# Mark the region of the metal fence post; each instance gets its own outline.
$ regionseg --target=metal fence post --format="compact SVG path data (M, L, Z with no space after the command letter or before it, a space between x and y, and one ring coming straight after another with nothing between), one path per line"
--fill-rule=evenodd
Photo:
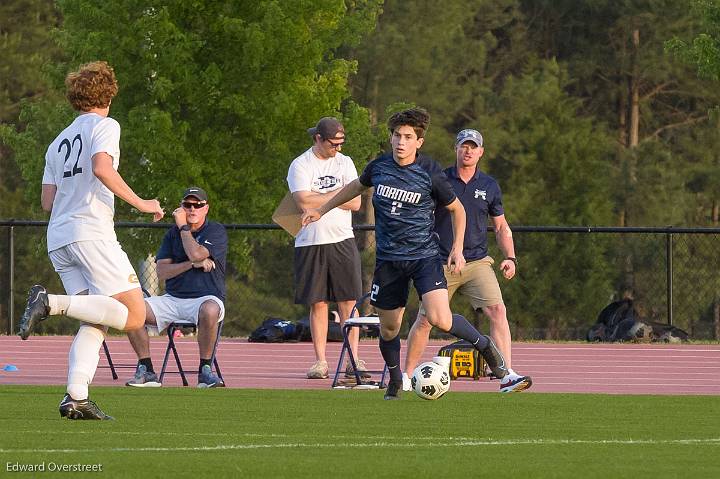
M668 325L673 325L673 246L672 248L673 237L673 233L666 233L666 259L667 257L666 266L666 278L667 288L666 292L667 300L667 321Z
M8 329L7 334L11 336L14 332L14 326L13 322L14 314L14 264L15 260L14 255L14 226L11 225L8 230L8 246L9 250L8 259L8 284L9 288L8 307Z

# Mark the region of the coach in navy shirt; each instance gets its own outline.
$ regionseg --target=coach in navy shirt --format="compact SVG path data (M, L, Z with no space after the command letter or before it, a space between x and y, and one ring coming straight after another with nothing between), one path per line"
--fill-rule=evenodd
M173 213L176 224L167 231L156 257L158 277L166 281L166 295L146 297L146 325L156 325L161 332L171 323L177 321L191 322L197 325L200 360L198 375L198 388L224 387L223 381L213 373L211 365L219 323L224 318L225 276L228 241L225 226L207 220L209 205L207 193L199 187L190 187L184 192L180 206ZM127 382L127 386L142 387L156 387L160 386L150 358L149 338L145 327L127 334L140 360L134 378Z
M429 323L461 339L467 340L478 349L496 375L503 377L506 373L504 359L490 338L481 334L462 316L451 314L442 260L438 252L437 236L433 231L435 210L446 210L452 219L453 241L446 260L447 269L459 274L466 263L462 254L465 226L465 212L442 170L434 160L419 154L429 122L429 116L425 110L414 108L393 114L388 122L393 154L383 155L372 161L358 178L318 209L308 210L303 214L303 226L316 221L324 214L360 194L367 188L374 187L373 198L376 239L376 264L370 298L378 312L380 320L380 351L389 369L390 379L385 395L386 400L398 399L403 386L402 372L400 366L400 342L399 333L411 280L424 306Z
M463 254L467 263L462 275L454 275L446 268L445 273L448 283L449 299L457 291L467 296L475 310L482 310L490 319L490 334L505 358L509 373L500 382L500 392L519 392L531 386L531 377L518 375L511 367L511 337L506 310L497 278L493 269L494 259L488 255L487 227L489 218L493 225L498 246L504 256L498 268L508 280L514 277L517 264L511 230L505 217L502 202L502 193L495 179L479 170L477 166L484 151L482 135L477 130L467 129L458 133L455 145L456 165L445 170L449 182L466 211L467 224L465 232ZM406 361L406 371L411 371L415 368L428 341L431 327L421 306L418 316L410 331ZM434 230L439 236L441 256L447 257L454 241L451 219L443 209L437 209Z

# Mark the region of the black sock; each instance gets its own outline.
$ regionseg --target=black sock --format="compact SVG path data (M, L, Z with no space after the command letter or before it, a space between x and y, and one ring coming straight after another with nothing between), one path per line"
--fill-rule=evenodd
M400 352L401 346L399 334L389 341L384 340L381 335L379 338L379 345L381 353L389 370L390 380L393 382L402 382L402 372L400 366Z
M199 372L201 372L203 367L206 365L211 366L211 359L205 359L201 358L200 361L199 368Z
M459 314L452 314L452 325L449 333L456 337L467 341L475 347L476 349L481 350L485 349L489 345L487 337L478 332L477 329L470 324L465 317Z
M150 372L154 372L154 371L152 363L150 356L146 358L140 358L138 362L140 365L144 365L145 366L147 371Z

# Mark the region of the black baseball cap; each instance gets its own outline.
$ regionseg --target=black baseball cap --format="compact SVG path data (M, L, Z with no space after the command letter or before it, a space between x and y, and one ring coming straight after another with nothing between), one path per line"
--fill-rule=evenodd
M337 134L342 132L344 136L344 127L340 121L333 117L323 117L318 122L316 126L307 130L309 134L314 137L317 133L324 139L331 139L336 138Z
M184 200L191 196L196 198L200 201L208 201L208 197L206 192L201 188L192 186L186 189L183 194L183 200Z

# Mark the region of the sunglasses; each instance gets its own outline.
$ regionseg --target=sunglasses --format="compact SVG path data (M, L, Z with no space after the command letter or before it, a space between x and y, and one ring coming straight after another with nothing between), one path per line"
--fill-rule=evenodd
M332 148L337 149L344 145L345 141L344 139L336 143L331 141L329 140L331 139L325 139L330 145Z
M200 209L206 206L208 202L202 202L198 203L194 202L182 202L182 207L186 209L192 209L192 208L196 209Z

